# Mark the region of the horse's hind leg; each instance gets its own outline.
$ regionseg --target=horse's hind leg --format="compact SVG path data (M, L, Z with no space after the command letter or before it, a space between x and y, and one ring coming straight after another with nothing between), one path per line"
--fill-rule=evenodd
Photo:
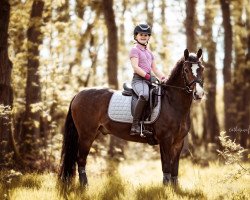
M95 137L94 133L93 136L88 135L84 135L83 133L78 135L80 135L80 136L78 144L78 157L77 161L78 165L78 169L80 185L84 186L88 184L88 181L85 168L86 166L87 157L89 153L91 146L95 138Z

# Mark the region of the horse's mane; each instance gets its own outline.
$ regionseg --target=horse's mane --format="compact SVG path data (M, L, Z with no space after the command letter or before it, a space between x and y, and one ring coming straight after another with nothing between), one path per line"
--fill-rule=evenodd
M175 80L177 75L180 74L181 74L182 67L185 60L185 59L183 56L182 58L178 60L171 72L169 76L167 82L166 80L166 84L168 84ZM192 62L196 62L197 61L197 57L195 53L190 53L189 56L188 60Z
M184 57L180 58L182 59L179 59L175 65L173 69L172 69L167 81L166 80L166 84L168 84L172 82L176 77L176 74L177 76L180 72L181 73L182 68L184 60Z

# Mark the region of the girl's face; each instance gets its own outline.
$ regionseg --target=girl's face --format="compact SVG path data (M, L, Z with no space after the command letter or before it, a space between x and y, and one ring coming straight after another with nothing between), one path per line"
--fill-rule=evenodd
M150 37L148 34L142 33L138 33L136 36L136 40L143 44L146 44L148 41Z

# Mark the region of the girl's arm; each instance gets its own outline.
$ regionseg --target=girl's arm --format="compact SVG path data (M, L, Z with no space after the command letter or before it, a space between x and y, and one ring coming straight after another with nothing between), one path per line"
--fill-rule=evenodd
M152 66L152 70L155 75L161 80L167 79L166 78L162 71L157 68L156 65L155 61L153 61Z
M141 77L145 77L147 73L138 66L138 58L134 57L133 57L129 60L131 60L131 64L133 68L134 72L135 73L141 76Z

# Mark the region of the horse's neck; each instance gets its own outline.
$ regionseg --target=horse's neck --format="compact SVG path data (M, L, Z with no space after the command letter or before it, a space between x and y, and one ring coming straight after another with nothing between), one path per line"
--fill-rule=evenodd
M170 104L177 112L182 112L179 114L189 113L190 108L192 101L192 94L189 94L185 91L181 89L177 88L170 88L172 87L168 88L168 92L167 93L169 97L168 99ZM169 85L176 86L182 88L186 87L185 86L183 78L181 75L182 74L178 74L173 78L172 78L170 82L168 82Z

